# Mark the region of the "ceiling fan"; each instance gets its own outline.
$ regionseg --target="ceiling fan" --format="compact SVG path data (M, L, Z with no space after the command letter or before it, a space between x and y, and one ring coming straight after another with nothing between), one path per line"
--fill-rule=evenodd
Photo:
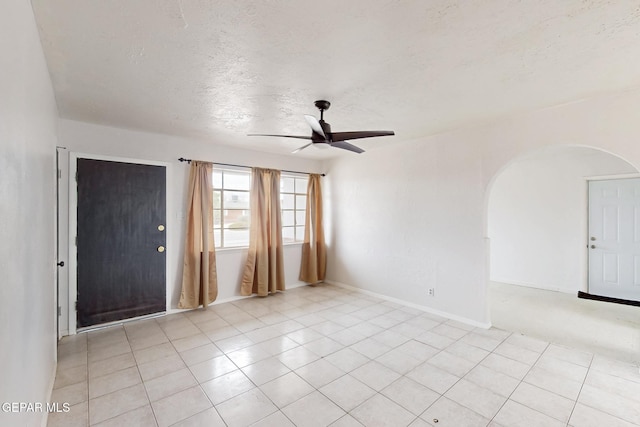
M321 114L320 120L310 115L304 116L312 131L311 136L278 135L272 134L250 134L247 136L267 136L303 139L311 140L311 142L291 152L296 153L310 146L315 145L320 148L334 147L343 149L358 153L365 152L360 148L345 141L347 140L394 135L394 131L362 131L340 132L331 132L331 128L330 124L324 121L323 116L324 111L329 109L331 102L324 100L317 100L314 105L320 110Z

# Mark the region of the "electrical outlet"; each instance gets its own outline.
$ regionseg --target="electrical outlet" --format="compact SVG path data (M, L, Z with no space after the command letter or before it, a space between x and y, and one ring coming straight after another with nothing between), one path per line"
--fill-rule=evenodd
M435 296L435 289L433 288L429 288L428 291L429 296L433 296L431 297Z

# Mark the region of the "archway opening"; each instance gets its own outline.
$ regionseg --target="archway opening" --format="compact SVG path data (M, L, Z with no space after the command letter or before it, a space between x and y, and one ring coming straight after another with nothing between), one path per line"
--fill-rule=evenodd
M531 152L514 160L498 173L491 186L487 207L487 235L490 240L490 261L488 299L492 324L496 327L554 342L560 342L592 352L616 354L625 353L632 359L633 343L622 343L607 326L618 320L616 327L638 328L629 307L616 307L600 302L578 300L577 291L586 291L588 276L587 233L588 179L606 176L628 176L639 173L634 166L617 156L594 148L577 146L559 146Z

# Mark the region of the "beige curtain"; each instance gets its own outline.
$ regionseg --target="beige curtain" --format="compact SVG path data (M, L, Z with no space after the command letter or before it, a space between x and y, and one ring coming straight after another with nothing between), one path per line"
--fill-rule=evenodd
M263 296L285 289L282 237L281 228L280 187L280 171L268 169L252 168L252 179L250 195L251 222L250 229L250 245L241 285L241 295L250 295L254 293Z
M178 308L196 308L201 305L205 308L216 299L218 294L217 283L215 248L213 236L213 212L212 163L192 161L190 169L187 212L188 212L183 271L182 290Z
M316 174L311 174L308 181L306 211L304 242L302 248L302 256L299 280L308 283L316 283L321 282L325 279L326 267L326 248L323 229L323 214L321 184L321 176Z

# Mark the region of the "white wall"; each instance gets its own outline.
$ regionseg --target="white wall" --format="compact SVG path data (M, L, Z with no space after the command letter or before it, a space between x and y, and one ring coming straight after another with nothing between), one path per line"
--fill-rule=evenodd
M425 307L471 323L488 325L490 321L486 296L489 259L489 242L486 236L488 196L495 177L513 159L546 146L577 145L596 147L618 155L635 165L640 164L640 108L640 90L618 93L506 118L494 123L471 127L370 151L361 155L345 156L328 162L326 185L328 221L331 225L327 280L342 283ZM428 288L435 288L435 297L428 296Z
M68 152L123 158L164 162L168 163L168 183L167 194L169 207L167 213L167 234L168 290L171 310L177 308L181 287L184 233L186 225L184 221L189 164L177 161L181 157L216 162L318 173L323 172L320 161L291 156L282 156L218 145L213 142L121 129L68 120L60 120L60 144L66 146ZM224 249L216 251L219 290L218 301L222 301L239 296L239 287L243 268L247 253L246 249ZM299 285L298 278L301 249L300 244L285 246L285 281L287 286Z
M480 146L444 136L437 139L401 144L339 159L330 163L325 193L328 200L327 215L332 226L329 235L328 280L349 285L484 324L482 306L475 303L480 300L484 275L483 240L483 199L481 177L481 151ZM435 296L429 296L428 288L434 288Z
M54 201L55 197L55 155L57 112L53 93L30 3L22 0L3 1L0 17L0 262L1 269L0 302L0 402L39 402L44 404L48 400L54 374L56 356L55 315ZM40 412L14 414L0 411L0 425L38 426L47 418Z
M570 293L585 290L587 266L586 248L587 238L587 182L584 177L620 174L637 173L636 169L620 158L598 150L582 147L555 147L551 149L537 151L513 162L497 177L491 191L488 211L489 229L488 234L491 241L491 280L496 281Z

